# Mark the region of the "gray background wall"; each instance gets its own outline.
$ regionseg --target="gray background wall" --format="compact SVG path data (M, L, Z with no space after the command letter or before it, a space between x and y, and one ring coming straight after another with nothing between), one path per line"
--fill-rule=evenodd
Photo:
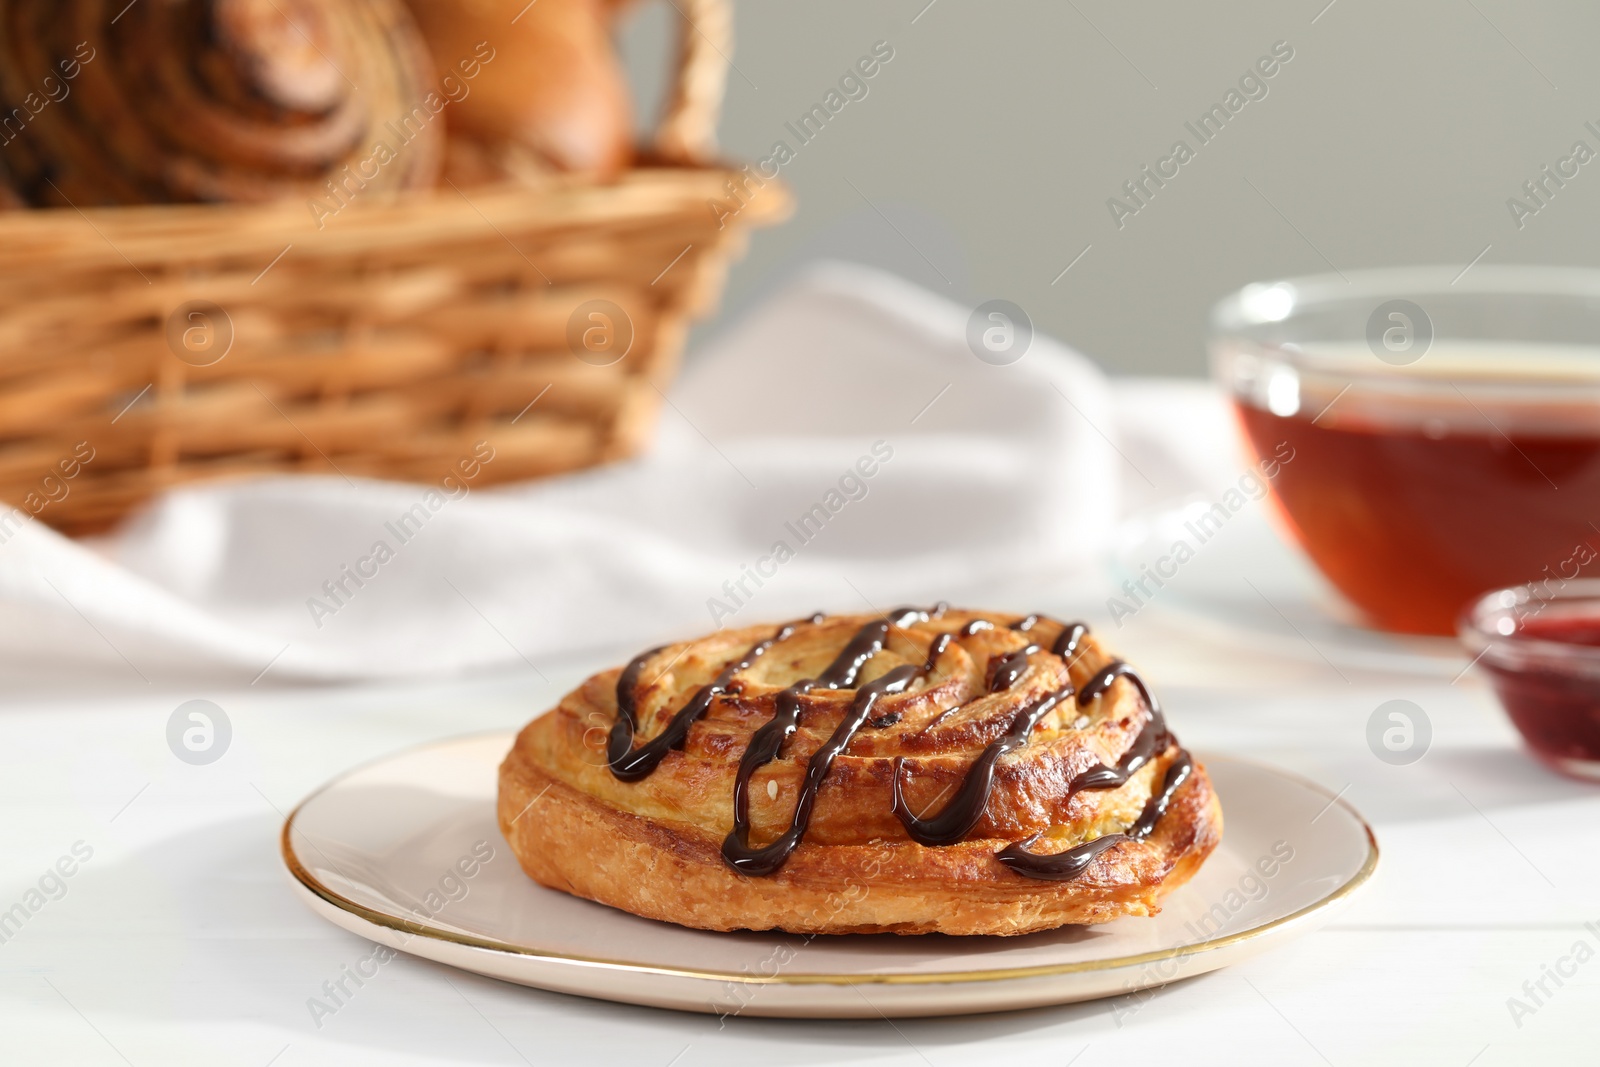
M1040 327L1122 373L1204 374L1204 323L1213 300L1248 281L1289 274L1422 262L1504 262L1597 263L1600 159L1587 165L1519 230L1505 202L1581 139L1599 153L1600 103L1600 6L1589 0L1532 3L1498 0L1233 0L1224 3L978 0L738 0L736 49L721 130L725 152L744 161L767 156L775 139L799 144L783 126L810 109L878 39L891 43L895 56L782 172L799 197L799 214L783 228L759 234L733 279L719 322L737 314L806 259L830 254L883 266L968 303L1001 296L1022 305ZM1288 41L1295 58L1204 147L1186 129L1278 41ZM670 8L647 4L623 28L625 53L647 109L665 69ZM1197 151L1194 159L1119 230L1105 202L1182 137Z

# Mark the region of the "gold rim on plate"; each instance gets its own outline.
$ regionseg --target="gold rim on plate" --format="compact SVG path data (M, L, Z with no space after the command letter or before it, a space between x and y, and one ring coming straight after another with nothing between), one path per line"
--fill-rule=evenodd
M420 750L506 733L498 730L421 743L357 765L321 786L307 796L286 816L280 836L281 855L291 875L307 890L336 908L381 928L438 941L505 954L583 966L752 986L812 985L956 984L1013 980L1134 967L1219 950L1269 933L1345 899L1369 880L1376 869L1380 854L1374 830L1354 807L1337 794L1304 777L1261 762L1224 755L1221 760L1252 766L1309 788L1345 810L1363 828L1369 850L1360 868L1348 879L1321 898L1292 913L1262 925L1223 937L1139 954L1096 960L1000 969L908 974L897 973L811 974L762 976L736 972L690 970L532 949L500 941L463 934L378 911L350 899L326 886L301 863L291 842L295 819L306 805L361 770Z

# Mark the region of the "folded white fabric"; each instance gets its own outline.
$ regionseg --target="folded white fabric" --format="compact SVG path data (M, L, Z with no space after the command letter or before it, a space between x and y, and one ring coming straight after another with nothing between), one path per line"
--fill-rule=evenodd
M969 310L882 273L826 263L807 272L700 352L664 407L657 442L643 459L577 475L491 490L462 478L431 487L317 476L206 485L170 492L109 537L81 544L28 521L0 547L0 669L40 672L53 664L97 664L140 676L201 671L239 679L326 679L429 674L493 665L550 665L563 655L825 610L860 611L928 600L1041 568L1055 572L1098 560L1116 520L1120 467L1110 387L1091 362L1038 334L1021 361L999 367L976 359L966 340Z

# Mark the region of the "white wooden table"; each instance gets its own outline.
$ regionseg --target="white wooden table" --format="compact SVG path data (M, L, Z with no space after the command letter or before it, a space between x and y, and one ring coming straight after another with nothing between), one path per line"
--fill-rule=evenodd
M1266 758L1340 790L1376 825L1384 855L1376 879L1329 928L1241 966L1156 991L1141 1002L1102 1002L1004 1015L875 1022L784 1021L677 1014L515 988L403 956L386 965L333 1016L314 1021L307 1002L370 946L315 917L292 898L276 851L281 815L304 794L354 763L439 736L519 724L601 662L541 666L548 682L528 672L449 683L313 689L238 685L151 686L122 679L31 678L0 710L1 909L22 903L28 913L0 945L0 1063L147 1064L460 1064L906 1064L1319 1063L1515 1064L1594 1061L1600 958L1560 965L1573 973L1536 1005L1526 989L1582 943L1600 951L1600 789L1552 776L1525 756L1483 682L1333 670L1316 658L1261 657L1207 639L1208 627L1150 610L1114 637L1159 690L1186 745ZM1365 725L1374 708L1393 697L1415 701L1432 721L1432 748L1411 766L1388 766L1368 750ZM199 697L217 702L233 723L231 748L207 767L184 764L167 748L166 721L178 704ZM1082 589L1043 597L996 597L995 606L1093 609L1105 596ZM1507 1002L1515 996L1535 1009L1516 1020Z

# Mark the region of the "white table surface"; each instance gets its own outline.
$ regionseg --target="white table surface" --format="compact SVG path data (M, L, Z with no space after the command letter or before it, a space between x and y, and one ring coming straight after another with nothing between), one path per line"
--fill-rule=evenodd
M304 794L354 763L440 736L520 724L591 670L636 650L622 648L582 663L535 662L540 670L434 683L318 689L238 683L157 687L127 678L23 677L0 713L1 909L8 908L80 840L94 853L0 950L0 1063L301 1065L306 1064L856 1064L952 1065L991 1061L1088 1065L1138 1062L1332 1064L1593 1062L1600 959L1588 961L1519 1026L1507 1004L1580 939L1600 948L1600 893L1600 789L1555 777L1528 758L1481 680L1331 668L1316 655L1256 654L1209 626L1156 605L1113 636L1157 687L1186 745L1267 759L1339 790L1375 824L1384 854L1375 880L1326 928L1246 964L1158 990L1139 1006L1102 1002L1000 1015L874 1022L790 1021L677 1014L517 988L401 955L318 1027L306 1002L370 946L314 916L292 897L276 849L281 816ZM1367 749L1366 722L1375 707L1394 697L1417 702L1433 722L1432 748L1412 766L1387 766ZM207 767L180 763L166 746L166 720L180 702L212 699L229 714L235 735L225 756ZM1104 619L1104 588L1063 585L993 597L994 607L1034 607Z

